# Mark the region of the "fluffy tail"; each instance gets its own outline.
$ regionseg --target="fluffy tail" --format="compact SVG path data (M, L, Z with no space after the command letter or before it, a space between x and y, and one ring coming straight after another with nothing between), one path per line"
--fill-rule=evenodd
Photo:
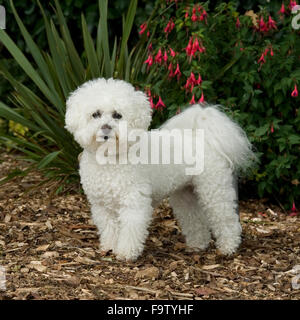
M245 171L257 162L257 158L252 150L252 146L242 128L232 120L216 106L209 105L205 106L197 105L193 105L181 113L167 121L161 128L168 129L170 130L175 128L182 129L204 129L204 138L205 140L211 148L226 158L234 170Z

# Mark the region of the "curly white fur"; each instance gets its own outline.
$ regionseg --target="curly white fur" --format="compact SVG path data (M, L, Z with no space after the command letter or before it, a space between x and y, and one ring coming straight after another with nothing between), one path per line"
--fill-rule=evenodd
M140 129L147 130L151 120L151 107L145 94L136 90L129 84L123 81L110 79L106 80L101 78L86 83L73 92L67 101L66 126L84 150L80 162L81 183L91 205L92 216L99 232L101 249L113 251L119 259L134 260L142 253L152 216L153 206L169 195L170 203L180 224L188 246L197 249L206 249L211 239L211 231L216 241L216 245L223 254L230 254L236 251L241 241L241 228L237 211L237 196L234 184L234 174L239 170L248 168L255 157L251 149L251 145L242 129L215 106L204 106L196 105L189 107L183 112L167 121L161 128L168 129L204 129L205 147L204 161L205 167L203 174L194 176L185 175L185 165L148 165L140 166L128 164L124 165L113 164L99 165L96 160L96 151L101 143L97 137L102 134L103 126L108 125L113 133L117 134L118 119L113 118L114 111L121 115L123 120L127 121L129 129ZM102 117L93 118L92 114L99 111Z

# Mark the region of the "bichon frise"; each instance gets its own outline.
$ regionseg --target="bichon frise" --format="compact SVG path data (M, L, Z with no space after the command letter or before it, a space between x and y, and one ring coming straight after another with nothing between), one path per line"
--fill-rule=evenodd
M251 145L242 129L215 106L196 105L187 107L185 111L173 117L162 126L159 131L177 129L181 130L190 129L193 133L198 129L204 132L203 149L204 171L200 174L186 174L187 164L155 164L143 165L112 163L100 164L97 158L97 151L102 146L111 142L119 142L120 136L119 125L121 121L127 122L128 132L139 129L146 133L151 121L151 107L146 95L125 81L99 78L85 83L72 93L67 101L66 127L83 149L80 161L80 175L83 188L90 203L93 220L99 231L101 249L113 251L119 259L134 260L142 253L152 215L153 205L158 203L164 198L169 196L174 215L178 220L189 247L196 249L204 249L209 245L212 234L216 241L217 248L224 254L231 254L236 251L241 241L241 227L239 219L235 179L236 172L249 167L255 158Z

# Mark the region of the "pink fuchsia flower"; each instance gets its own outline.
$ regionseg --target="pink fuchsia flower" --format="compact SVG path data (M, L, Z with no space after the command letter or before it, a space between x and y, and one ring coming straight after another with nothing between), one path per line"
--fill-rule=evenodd
M194 74L195 73L191 72L190 76L190 80L194 85L196 83L196 79Z
M294 89L291 94L292 97L298 97L298 91L297 86L295 83Z
M170 55L173 57L177 56L176 55L175 51L170 47L169 51L170 49Z
M174 29L175 25L172 19L170 19L167 25L164 30L164 31L166 34L167 35Z
M290 216L297 216L298 212L298 211L295 205L295 203L294 201L291 209L291 213Z
M156 105L155 106L156 110L157 109L161 108L166 107L162 100L160 96L159 95L159 99Z
M239 18L240 17L237 17L236 24L235 25L237 29L239 29L241 25Z
M140 29L139 34L141 35L145 32L147 28L147 24L146 23L142 23L144 24L140 25Z
M201 21L205 20L206 25L207 23L207 13L205 9L203 9L203 11L199 19Z
M148 68L152 66L153 64L153 58L151 54L149 54L147 60L144 61L144 63L148 64Z
M165 49L163 57L164 62L167 62L168 58L167 52Z
M186 8L185 11L185 18L186 20L189 16L189 8Z
M189 103L191 104L195 104L195 95L193 94L192 98Z
M148 51L152 51L153 50L153 46L151 42L148 46Z
M270 15L269 16L268 23L267 24L269 29L277 29L276 22L272 19Z
M272 134L273 132L274 134L274 127L272 122L270 130Z
M192 52L194 53L201 50L200 49L200 48L198 39L196 38L193 43L192 48Z
M192 37L190 37L187 47L185 49L187 56L190 56L192 52L193 42L193 41Z
M264 20L262 16L259 21L259 30L262 32L266 32L268 31L268 27L266 23L265 24Z
M204 95L203 91L202 90L202 94L198 102L199 103L204 103L205 102Z
M195 22L199 19L198 18L196 14L196 8L194 7L192 11L192 15L191 19L194 23Z
M168 67L169 74L168 75L169 80L170 79L174 77L175 76L173 70L173 66L171 62Z
M278 13L282 15L286 14L285 13L285 7L283 2L281 6L281 7Z
M289 8L292 12L293 7L297 5L297 2L292 0L290 0L289 7Z
M186 91L192 92L195 86L200 85L201 85L202 81L201 75L199 74L197 81L193 72L192 71L189 78L188 78L184 87L185 87Z
M266 62L265 59L265 53L266 52L262 53L261 57L259 58L258 63L264 64Z
M185 87L186 91L188 91L192 92L196 83L196 81L195 76L193 72L192 71L189 78L188 78L184 87Z
M159 65L162 61L162 56L161 47L158 51L157 55L155 57L155 63L159 63Z
M178 62L177 65L176 69L174 73L174 76L178 76L177 77L178 82L181 76L181 73Z
M150 105L153 110L155 107L156 107L153 101L153 99L151 95L149 98Z
M206 50L206 49L201 43L200 52L200 53L204 53Z
M270 51L270 55L273 56L274 56L273 48L271 46Z
M199 74L197 81L196 79L196 84L199 85L201 85L202 81L201 75Z

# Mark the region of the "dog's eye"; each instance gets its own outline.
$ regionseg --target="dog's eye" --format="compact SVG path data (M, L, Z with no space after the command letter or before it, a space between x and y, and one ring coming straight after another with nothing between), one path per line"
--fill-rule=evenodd
M96 119L96 118L100 118L101 117L101 113L99 110L95 112L92 114L92 117Z
M121 119L122 117L122 115L115 111L112 115L113 118L116 119Z

